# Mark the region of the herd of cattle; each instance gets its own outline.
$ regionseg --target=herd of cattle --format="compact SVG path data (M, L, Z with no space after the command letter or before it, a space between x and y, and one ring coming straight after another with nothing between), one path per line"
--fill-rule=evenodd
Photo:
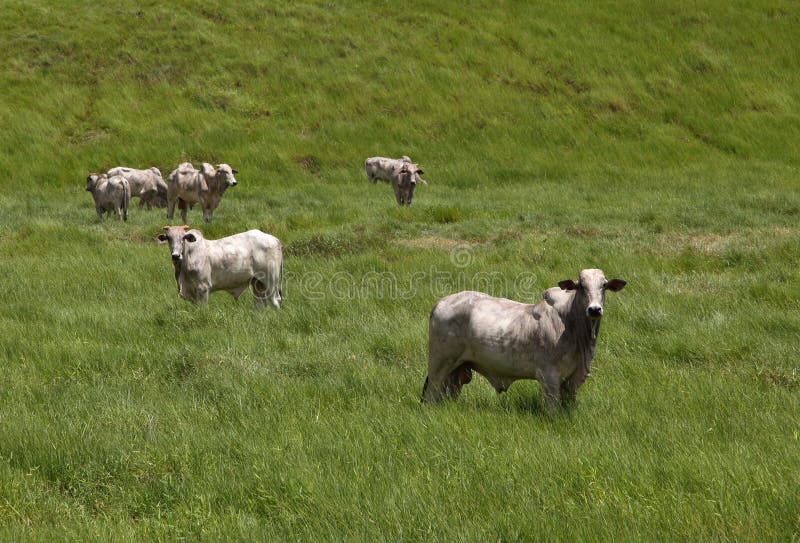
M156 167L143 170L126 167L115 167L102 174L92 173L87 177L86 190L92 194L98 217L102 220L104 212L109 215L114 212L118 219L126 221L131 198L138 197L140 210L146 204L148 211L154 206L161 208L167 207L167 219L173 219L175 204L181 211L181 219L186 222L187 211L199 202L205 222L210 222L214 211L228 188L238 184L233 174L239 173L227 164L220 164L215 167L208 163L203 163L198 171L190 162L184 162L172 171L165 182L160 170ZM365 169L367 177L373 184L380 180L391 184L398 204L410 206L417 183L428 184L421 176L424 172L406 155L399 159L372 157L365 160Z
M578 281L568 279L547 290L538 304L525 304L472 291L464 291L442 298L434 306L429 319L428 369L421 400L429 402L458 397L463 386L472 380L473 371L485 377L498 393L505 392L515 380L534 379L540 382L548 411L574 402L578 388L588 376L595 351L606 291L618 292L627 284L621 279L607 280L600 269L585 269L580 272ZM255 308L265 307L266 302L279 309L282 299L283 260L281 241L256 229L215 240L205 239L201 231L184 226L166 226L157 238L160 243L168 243L179 296L194 303L206 303L210 292L223 290L238 298L248 287L252 289ZM204 162L198 171L188 161L172 171L165 182L158 168L142 170L124 167L114 168L103 174L92 173L87 178L86 190L92 192L98 217L114 212L118 218L126 220L132 197L139 197L139 207L167 207L167 218L172 219L176 203L185 223L188 209L199 202L205 222L210 221L226 190L238 183L234 176L238 172L226 164L212 165ZM428 184L422 177L423 172L407 155L399 159L372 157L365 160L365 171L370 182L384 181L392 184L397 204L410 206L417 183Z

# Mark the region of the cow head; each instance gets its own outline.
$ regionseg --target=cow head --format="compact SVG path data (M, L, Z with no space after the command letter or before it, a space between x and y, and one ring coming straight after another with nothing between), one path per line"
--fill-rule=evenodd
M179 264L183 256L183 251L184 235L189 226L187 225L180 226L164 226L163 228L164 232L158 235L157 239L159 243L169 243L171 258L174 264Z
M102 178L107 178L106 174L101 174L99 175L95 173L91 173L86 179L87 183L85 189L87 191L92 192L96 189L98 184Z
M238 171L232 168L227 164L221 163L215 167L208 163L202 163L201 170L204 176L208 178L216 178L219 183L219 188L236 186L237 182L234 176Z
M570 279L561 281L557 284L564 290L569 290L576 291L576 295L581 307L584 311L586 316L592 319L600 319L603 314L604 295L607 290L615 292L622 290L626 284L626 281L619 279L606 280L602 270L596 269L585 269L580 272L578 283Z
M426 182L419 177L425 172L417 166L419 164L404 161L402 166L399 172L406 183L410 185L416 185L417 181Z

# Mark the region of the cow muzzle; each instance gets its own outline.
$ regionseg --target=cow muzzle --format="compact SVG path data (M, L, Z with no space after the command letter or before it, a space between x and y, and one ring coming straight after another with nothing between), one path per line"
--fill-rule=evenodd
M589 318L596 319L600 318L603 314L603 310L602 306L596 305L592 305L587 308L586 313Z
M171 257L173 262L177 262L181 260L181 255L179 254L172 254Z

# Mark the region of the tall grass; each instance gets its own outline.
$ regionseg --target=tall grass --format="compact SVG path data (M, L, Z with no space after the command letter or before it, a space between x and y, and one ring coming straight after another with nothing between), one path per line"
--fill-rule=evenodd
M800 368L797 363L800 318L798 144L800 11L791 3L582 4L501 2L415 2L401 9L393 3L143 2L9 1L0 5L0 122L0 377L0 538L12 539L526 540L795 540L800 538ZM593 371L571 411L548 417L536 382L520 382L500 397L481 379L466 387L459 401L432 407L418 404L426 367L427 314L438 297L457 289L482 287L499 296L534 302L543 290L589 266L628 280L628 288L610 297ZM133 211L128 222L97 221L82 181L88 173L121 164L170 170L183 160L229 163L241 172L204 232L210 239L257 227L284 241L287 277L282 310L253 312L250 302L215 293L204 310L178 299L167 251L152 240L166 221L163 211ZM421 164L431 185L418 188L412 209L397 209L389 186L368 184L362 166L366 156L404 154ZM197 208L188 215L192 226L202 225Z

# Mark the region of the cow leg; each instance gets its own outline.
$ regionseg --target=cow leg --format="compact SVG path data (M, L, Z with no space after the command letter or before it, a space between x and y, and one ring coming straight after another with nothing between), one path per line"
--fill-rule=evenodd
M427 375L423 386L421 401L423 403L434 403L440 401L443 396L442 387L431 382L430 375Z
M542 389L544 397L545 406L548 412L553 412L561 406L560 393L560 388L558 383L546 382L548 383L542 383Z
M181 202L179 205L181 212L181 218L185 225L187 221L187 213L188 207L185 202Z
M586 378L587 374L582 368L579 368L561 384L560 390L561 392L561 400L563 405L568 406L574 404L576 400L577 391Z
M206 306L208 302L209 290L205 288L198 288L195 295L194 299L194 303Z
M573 386L569 379L560 385L560 389L561 405L566 407L571 406L575 404L576 398L577 388Z
M552 413L561 406L560 385L560 379L557 373L550 372L548 373L538 372L537 379L540 382L544 400L545 406L548 412Z
M167 204L167 219L172 219L174 215L174 208L177 200L173 199L172 200L168 199Z
M240 297L243 292L247 289L247 285L242 285L244 286L237 287L237 288L230 291L229 291L236 301Z
M421 402L437 402L444 398L452 398L457 397L460 392L462 383L454 374L458 374L458 368L452 369L459 364L457 360L448 361L446 361L429 363L429 370L423 390Z
M150 190L148 191L143 191L140 197L139 208L140 210L146 204L146 208L149 212L152 208L152 203L155 197L155 190Z
M421 402L425 402L426 400L426 395L430 382L429 378L426 374L426 377L423 386L421 398Z
M99 220L102 221L103 219L103 211L104 211L101 207L97 206L96 207L96 212Z
M392 184L395 195L396 200L398 204L402 206L403 204L403 196L400 188L398 184L393 182Z

